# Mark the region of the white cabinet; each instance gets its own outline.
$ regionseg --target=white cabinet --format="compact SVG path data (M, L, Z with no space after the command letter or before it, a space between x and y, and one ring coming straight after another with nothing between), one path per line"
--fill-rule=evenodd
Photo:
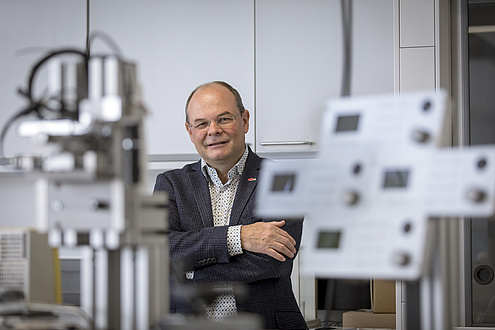
M137 62L143 100L151 113L146 121L148 154L155 159L188 161L198 156L184 126L184 106L189 93L199 84L215 80L225 80L238 89L252 115L247 140L256 151L263 153L283 151L317 151L317 143L319 137L320 119L327 100L339 96L342 77L342 27L340 1L322 0L188 0L176 1L146 0L99 0L90 2L90 32L102 31L113 39L126 59ZM46 0L38 3L26 0L0 2L1 33L5 44L0 51L3 60L1 64L2 88L5 92L0 104L2 113L0 123L5 122L9 114L19 109L24 102L14 91L23 84L30 66L40 53L17 57L15 52L26 47L44 47L48 50L69 45L84 50L86 38L86 1ZM353 34L352 95L393 92L394 88L394 0L355 0L353 8ZM92 54L113 52L112 47L102 38L95 38L90 45ZM262 145L268 142L282 142L282 145ZM7 152L12 150L12 143L7 143Z
M435 1L431 0L400 0L399 27L400 25L400 64L399 71L401 92L426 89L433 89L436 87L435 48L437 46L435 42Z
M327 100L340 95L343 66L342 26L340 2L323 0L265 0L256 2L256 150L261 154L265 153L289 151L317 151L321 117ZM352 82L351 95L394 92L394 0L369 1L362 0L353 2L353 31Z
M187 159L197 154L184 126L185 119L184 108L186 100L192 90L200 84L215 80L225 80L239 90L247 109L251 110L251 127L247 139L250 144L254 143L254 14L254 0L190 0L172 1L150 0L128 1L114 0L98 0L91 3L91 31L101 30L109 34L120 47L125 57L136 62L138 66L138 73L142 86L143 99L150 110L150 115L147 121L148 155L163 155L165 161L174 154L176 159ZM95 40L94 50L109 50L102 42Z
M28 105L28 101L16 92L19 87L25 88L31 67L51 50L69 47L84 50L86 38L86 1L47 0L41 1L17 0L15 1L0 1L0 39L2 43L0 50L0 89L2 93L0 100L0 128L2 128L10 117ZM5 155L10 156L20 153L30 153L32 146L31 141L18 137L14 125L8 132L4 145ZM35 91L38 96L46 89L46 68L42 68L35 82Z
M400 47L417 47L434 46L435 41L434 38L435 34L434 19L434 1L430 0L400 0Z
M400 69L400 91L403 92L418 90L435 89L435 51L434 47L419 47L417 48L401 48L400 53L401 58Z

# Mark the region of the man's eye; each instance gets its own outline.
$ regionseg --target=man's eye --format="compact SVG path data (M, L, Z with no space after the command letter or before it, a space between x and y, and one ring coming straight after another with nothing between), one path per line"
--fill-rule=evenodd
M219 124L227 124L232 122L233 120L232 118L228 117L221 117L223 118L219 118L218 121Z
M197 129L202 129L207 127L207 122L199 122L201 123L197 123L194 127Z

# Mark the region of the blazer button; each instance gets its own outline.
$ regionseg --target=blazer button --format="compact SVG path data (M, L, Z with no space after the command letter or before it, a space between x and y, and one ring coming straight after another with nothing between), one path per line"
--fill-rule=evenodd
M211 258L211 263L217 263L218 259L217 261L217 258Z

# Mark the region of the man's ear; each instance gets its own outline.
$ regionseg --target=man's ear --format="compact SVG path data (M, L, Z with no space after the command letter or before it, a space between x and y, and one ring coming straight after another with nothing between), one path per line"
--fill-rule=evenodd
M191 126L188 124L190 123L185 122L185 126L187 133L188 131L188 133L190 137L192 143L193 141L192 137L192 133Z
M248 110L246 108L242 114L242 118L243 120L245 133L247 133L249 129L249 122L250 114Z

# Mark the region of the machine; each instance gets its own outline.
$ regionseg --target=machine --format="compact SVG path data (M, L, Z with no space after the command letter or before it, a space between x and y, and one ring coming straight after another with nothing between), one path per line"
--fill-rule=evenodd
M7 123L34 114L39 118L23 121L19 127L19 133L36 141L35 154L8 158L2 157L2 163L22 172L31 178L36 188L36 226L38 231L47 235L50 246L82 248L88 262L83 263L81 308L91 321L89 326L94 329L148 329L166 317L168 309L168 272L167 219L166 215L167 199L164 194L146 195L144 191L145 149L143 122L146 111L139 98L139 89L135 65L115 55L88 56L83 52L67 49L52 52L40 60L32 69L24 95L28 98L28 106ZM41 67L48 66L48 94L37 98L34 88ZM19 309L17 301L12 312ZM7 129L8 124L2 133L2 141Z

